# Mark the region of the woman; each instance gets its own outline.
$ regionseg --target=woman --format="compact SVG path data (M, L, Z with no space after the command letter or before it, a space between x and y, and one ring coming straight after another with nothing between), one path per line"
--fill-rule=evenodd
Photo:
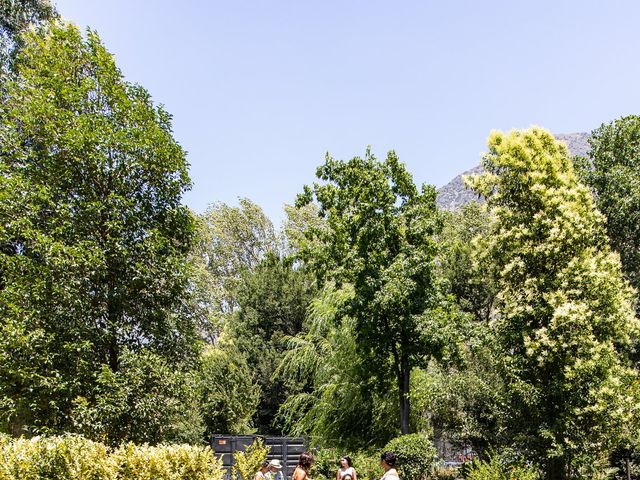
M337 471L336 476L336 480L357 480L357 474L355 469L352 465L352 461L349 456L345 456L340 459L340 467Z
M308 472L315 460L313 456L310 452L305 452L300 455L298 463L293 473L292 480L307 480L308 476Z
M398 473L395 468L396 461L397 457L393 452L385 451L381 456L380 464L384 471L384 475L382 476L380 480L400 480Z
M269 461L263 461L259 470L255 473L254 478L254 480L266 480L266 475L269 470Z

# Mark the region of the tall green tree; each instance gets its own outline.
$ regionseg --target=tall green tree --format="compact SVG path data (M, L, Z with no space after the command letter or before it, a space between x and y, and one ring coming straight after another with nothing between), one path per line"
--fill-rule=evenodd
M460 210L452 212L443 212L443 230L438 236L440 247L437 261L441 277L445 280L448 291L455 297L458 304L463 311L471 313L477 322L488 322L493 312L493 305L495 297L495 287L492 281L493 276L491 271L492 267L483 254L485 250L492 219L484 204L473 202L463 206Z
M223 339L214 347L208 345L203 354L200 368L198 372L198 386L199 404L206 427L208 435L219 433L234 434L242 434L251 433L253 425L253 420L260 398L260 393L258 384L254 382L254 376L244 356L231 341Z
M264 213L260 206L245 198L240 198L238 207L222 203L213 203L201 217L203 227L199 252L204 259L214 285L214 300L221 315L229 314L238 307L237 294L242 282L243 274L253 271L266 257L269 252L280 253L280 247L274 227L271 221Z
M607 218L606 227L612 248L620 254L624 273L636 290L640 290L640 116L633 115L620 118L593 131L589 140L591 147L588 161L582 162L584 180L594 191L597 207Z
M299 384L295 382L291 383L282 378L274 377L275 372L281 364L286 347L285 338L298 334L302 330L307 308L313 296L314 288L309 274L296 266L291 258L281 258L271 252L253 271L244 273L242 284L238 291L239 310L229 319L227 331L240 352L244 354L260 392L260 399L253 423L260 433L282 434L281 426L275 422L280 405L293 393L298 389Z
M179 363L197 357L195 319L187 308L190 291L188 254L193 236L193 218L180 201L189 184L185 153L172 137L171 116L162 108L154 105L146 89L126 82L95 32L83 36L76 26L57 24L27 34L16 61L16 79L7 83L7 100L0 107L0 142L3 146L0 158L0 271L3 278L0 293L1 334L0 345L0 410L7 427L15 432L66 428L73 399L81 394L89 397L96 373L105 365L117 373L123 353L150 350Z
M321 215L326 220L326 228L308 228L307 234L311 240L301 255L322 280L330 279L339 284L351 284L354 290L354 297L345 307L345 314L354 319L357 344L371 371L380 373L381 381L391 375L397 386L401 433L409 433L409 394L411 370L440 349L441 345L429 334L438 316L430 314L439 300L434 265L436 246L434 238L440 227L440 218L436 211L435 188L424 185L420 191L394 152L389 152L384 162L378 162L368 149L364 158L356 157L348 161L336 160L327 155L326 161L316 172L321 181L308 188L298 197L297 206L317 201Z
M321 445L353 450L383 446L398 433L396 401L394 397L389 398L388 392L376 388L377 378L369 371L356 341L355 323L353 319L342 315L343 305L353 299L353 290L348 284L339 289L329 283L311 302L303 331L288 340L288 347L276 374L304 387L288 397L280 407L279 415L283 421L286 432L295 435L308 435Z
M496 218L490 235L489 254L496 267L498 292L497 300L498 314L493 322L503 375L509 393L506 401L512 445L524 452L532 462L542 462L548 479L590 478L601 473L609 452L628 424L632 424L638 378L626 356L627 350L639 331L632 306L633 292L623 279L619 258L609 248L603 216L599 213L588 188L579 183L566 147L542 128L507 133L492 132L483 162L486 173L471 180L472 187L485 197Z

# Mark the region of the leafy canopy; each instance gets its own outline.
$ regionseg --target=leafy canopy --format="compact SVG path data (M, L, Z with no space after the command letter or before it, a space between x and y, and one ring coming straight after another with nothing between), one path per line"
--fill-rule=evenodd
M507 407L513 444L528 454L531 461L543 461L548 478L573 478L577 475L591 475L601 467L609 450L620 437L626 424L633 422L637 374L631 367L626 354L629 346L638 333L638 323L632 308L633 292L623 279L619 259L609 248L602 215L598 211L588 189L579 183L566 147L545 130L535 127L525 131L492 132L488 142L489 151L484 158L486 173L471 179L472 187L486 198L496 218L490 235L489 253L497 271L497 318L493 321L498 351L509 392Z
M147 91L124 80L113 59L93 31L84 37L75 26L59 23L28 32L15 63L16 77L5 84L8 99L0 105L0 254L0 307L3 316L0 339L0 414L15 434L25 429L58 431L66 429L73 400L79 395L91 397L96 375L105 364L114 372L119 370L123 353L148 349L176 362L192 362L198 355L196 320L189 308L190 268L186 258L193 238L193 218L180 201L189 184L185 153L172 137L170 114L154 105Z
M389 372L397 378L400 392L401 429L408 432L408 403L409 377L411 368L442 347L436 337L429 334L425 313L434 308L438 298L433 262L436 251L434 235L440 228L440 218L436 211L435 188L424 185L419 191L409 173L394 152L389 152L384 162L378 162L368 148L364 158L356 157L348 161L336 160L327 155L325 163L317 171L317 176L322 182L306 187L298 199L297 207L317 201L320 215L325 221L321 228L311 225L306 234L309 241L302 249L301 256L316 273L321 281L332 280L339 286L345 283L353 286L354 295L344 311L354 319L357 344L363 355L382 376Z

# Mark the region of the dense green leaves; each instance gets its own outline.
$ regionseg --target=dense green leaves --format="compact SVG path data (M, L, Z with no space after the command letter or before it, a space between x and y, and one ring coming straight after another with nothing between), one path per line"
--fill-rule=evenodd
M27 30L29 26L36 25L52 20L57 17L57 12L49 0L0 0L0 77L9 74L9 70L12 66L16 51L21 46L22 42L21 34Z
M187 209L180 204L181 194L190 186L184 152L172 137L169 114L154 105L145 89L125 82L111 57L93 31L84 38L76 27L59 23L44 30L29 32L16 60L16 78L6 84L7 100L0 108L0 168L4 172L0 185L0 260L2 325L0 383L0 411L6 427L17 433L23 429L60 431L70 427L68 414L78 394L91 399L95 375L107 364L113 373L120 369L123 353L149 350L177 362L189 361L197 355L196 329L192 312L185 310L190 295L189 266L186 259L193 236L193 220Z
M590 161L584 162L585 169L584 176L587 183L593 189L598 208L607 218L606 227L612 248L620 254L623 269L629 280L636 290L640 288L640 146L640 116L626 116L608 124L604 124L593 132L590 141L591 146Z
M484 160L486 173L471 180L474 188L486 198L497 219L490 235L489 254L496 267L498 292L497 298L498 314L494 322L497 343L509 394L510 431L515 446L530 455L531 460L545 463L547 478L571 478L596 472L606 460L607 453L623 432L625 425L632 422L637 376L626 356L629 346L638 333L638 324L632 308L632 291L623 280L619 259L609 249L602 215L598 212L588 189L578 182L565 146L557 142L549 132L533 127L527 131L494 132L489 139L489 151Z
M443 346L424 330L425 320L439 301L433 262L436 251L434 236L441 227L435 204L435 188L424 185L419 192L412 178L394 152L390 152L384 162L379 163L368 149L364 158L356 157L348 161L340 161L327 156L325 164L318 168L317 175L322 182L305 188L305 193L298 198L298 206L310 203L315 199L326 224L324 228L311 227L306 232L310 241L302 252L302 257L321 278L333 280L339 285L345 283L353 285L354 295L344 311L356 322L354 329L357 345L373 371L379 371L381 379L395 378L399 392L401 430L406 434L409 429L409 381L411 369Z

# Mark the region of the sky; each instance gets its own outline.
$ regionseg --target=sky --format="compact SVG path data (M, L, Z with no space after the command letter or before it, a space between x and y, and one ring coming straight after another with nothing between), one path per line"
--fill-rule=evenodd
M623 115L640 113L640 3L636 0L475 1L251 0L52 0L66 19L97 31L128 81L141 84L172 114L175 137L187 151L193 188L184 196L184 203L201 213L213 202L236 204L239 196L254 200L278 224L283 218L282 206L293 201L304 185L311 183L327 152L341 160L363 155L368 145L380 160L393 148L417 181L442 186L458 174L478 164L489 131L541 125L556 133L586 132Z

